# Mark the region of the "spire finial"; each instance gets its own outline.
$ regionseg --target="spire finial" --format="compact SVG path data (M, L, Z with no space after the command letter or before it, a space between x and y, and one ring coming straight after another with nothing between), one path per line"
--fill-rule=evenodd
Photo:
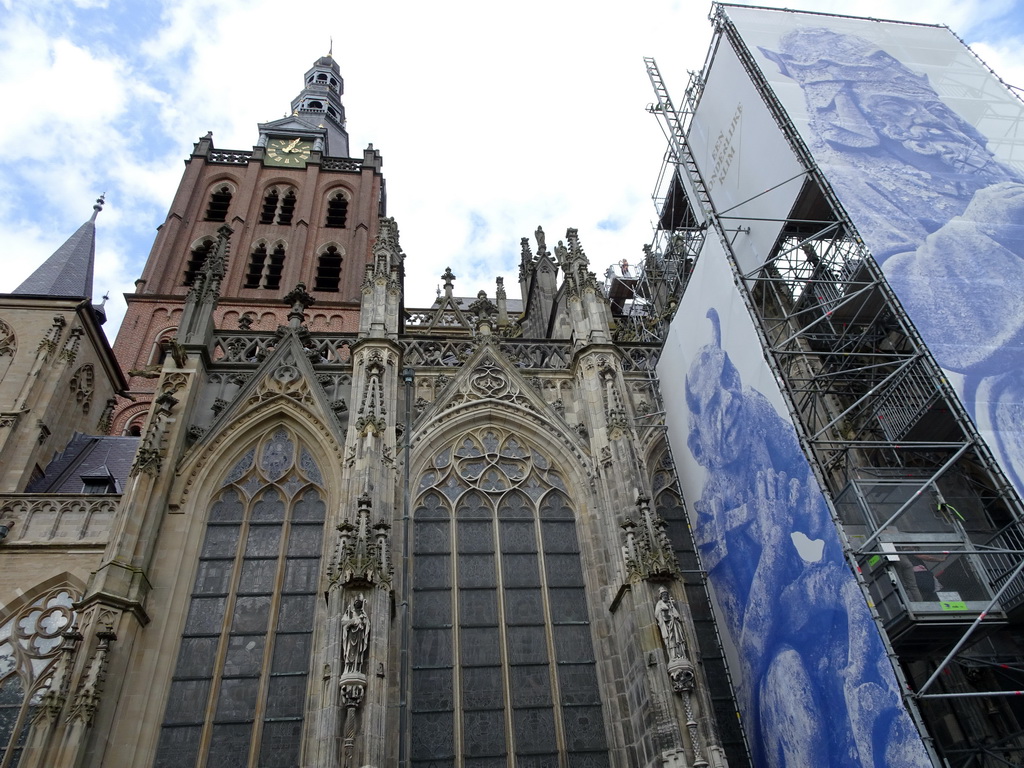
M448 266L441 278L444 280L444 288L446 298L451 298L454 285L453 284L456 277Z
M333 36L329 36L329 51L328 56L334 57L333 56Z
M99 212L101 211L105 202L105 193L102 193L97 199L93 207L94 212L90 220L95 221Z

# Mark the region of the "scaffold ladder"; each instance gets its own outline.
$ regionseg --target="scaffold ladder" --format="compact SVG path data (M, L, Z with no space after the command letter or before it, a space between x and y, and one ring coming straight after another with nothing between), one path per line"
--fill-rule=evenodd
M687 117L692 116L692 112L679 113L674 106L654 58L645 56L644 62L658 101L649 107L649 111L661 118L663 132L667 140L672 162L678 167L683 167L701 208L701 212L706 222L715 212L711 198L686 139Z

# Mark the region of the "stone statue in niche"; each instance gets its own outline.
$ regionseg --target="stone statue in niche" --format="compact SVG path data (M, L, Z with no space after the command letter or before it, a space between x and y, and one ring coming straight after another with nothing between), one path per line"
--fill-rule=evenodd
M659 594L659 599L656 604L655 611L656 618L668 656L670 661L677 658L686 658L686 647L681 616L667 587L661 587Z
M681 694L689 694L695 686L695 669L688 656L682 619L668 588L663 586L659 592L659 599L655 606L655 615L668 657L668 670L674 692Z
M369 624L367 615L365 611L363 595L360 595L349 604L342 619L343 655L343 675L362 674L368 644Z

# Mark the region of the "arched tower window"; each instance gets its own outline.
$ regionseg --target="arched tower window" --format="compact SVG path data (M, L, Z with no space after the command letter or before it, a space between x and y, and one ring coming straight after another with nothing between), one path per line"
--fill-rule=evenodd
M341 269L343 259L341 254L336 246L330 245L319 255L314 290L333 292L339 291Z
M62 634L72 622L74 616L72 605L81 597L68 588L59 588L50 591L0 622L0 761L5 765L16 766L21 756L31 720L44 692L47 679L53 671L62 641Z
M187 262L182 285L191 287L206 261L215 246L215 241L211 238L204 238L200 243L193 248Z
M227 185L222 185L214 190L211 195L205 217L206 221L223 222L226 220L228 210L232 196L231 188Z
M228 473L211 503L192 594L157 750L155 768L192 768L199 763L209 766L298 766L318 586L325 508L322 473L310 453L290 431L281 427L246 452Z
M260 243L252 251L246 276L245 288L260 288L270 290L277 290L280 286L285 256L285 246L280 242L269 252L266 244Z
M291 225L296 203L296 196L293 188L279 188L275 187L268 190L264 198L260 220L261 224Z
M436 452L430 468L420 476L413 526L412 601L411 766L505 764L510 753L522 765L609 765L582 566L573 507L563 478L547 458L514 435L488 427L467 434Z
M328 204L325 226L333 228L345 228L347 221L348 200L343 192L339 192L329 199Z
M271 188L267 193L264 199L260 221L261 224L270 224L274 223L279 202L279 194L276 188Z

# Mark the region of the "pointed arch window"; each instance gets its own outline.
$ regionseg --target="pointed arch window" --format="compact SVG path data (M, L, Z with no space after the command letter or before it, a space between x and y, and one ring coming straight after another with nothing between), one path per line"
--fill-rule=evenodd
M339 192L328 200L327 214L326 219L325 226L332 228L345 228L347 224L348 200L343 192Z
M290 225L293 217L296 203L296 197L295 190L291 188L282 188L272 187L265 195L260 218L260 224L267 224Z
M226 221L227 214L232 196L232 191L229 185L222 185L212 192L205 216L206 221L222 222Z
M343 259L341 254L336 246L327 246L319 255L314 289L319 291L338 292L340 284L340 277Z
M155 768L192 768L198 764L209 766L298 766L315 615L325 511L323 475L311 454L288 429L279 428L245 453L229 471L211 505L157 751Z
M259 243L252 251L246 275L245 288L260 288L270 290L277 290L280 286L285 256L285 246L280 242L269 252L266 243Z
M411 692L411 766L440 767L505 765L512 754L519 765L609 765L575 515L564 479L545 457L513 435L491 428L472 431L436 453L431 468L421 476L413 522Z
M205 238L191 250L187 263L182 285L187 286L192 286L197 276L202 269L207 259L212 252L215 245L213 238Z
M0 767L11 768L17 765L23 750L31 721L45 691L46 682L54 669L63 639L62 633L70 627L74 619L73 605L81 596L68 588L59 588L51 590L0 622Z

